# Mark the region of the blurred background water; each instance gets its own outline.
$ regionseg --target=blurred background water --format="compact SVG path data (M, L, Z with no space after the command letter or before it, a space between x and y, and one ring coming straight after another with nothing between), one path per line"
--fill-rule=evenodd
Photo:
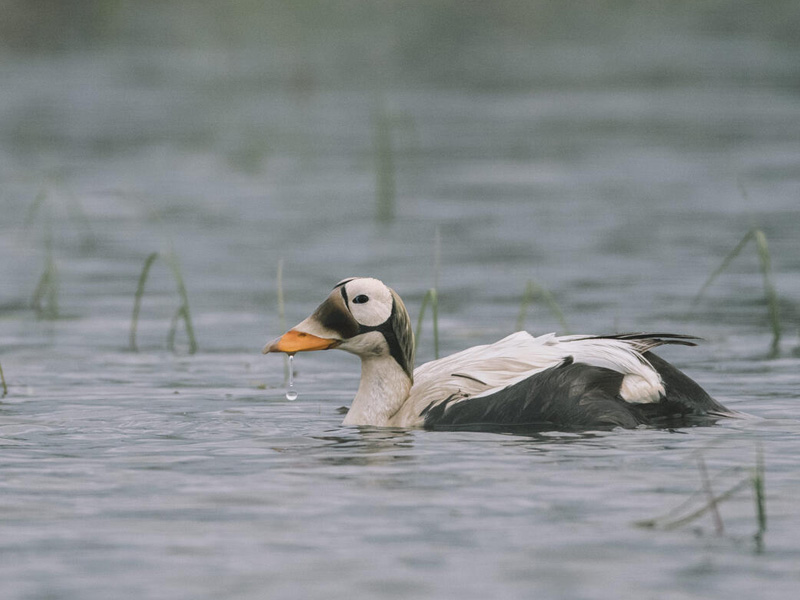
M800 259L800 4L790 1L544 1L262 1L198 2L1 0L0 34L0 361L9 389L0 406L0 572L4 598L488 598L791 598L800 584L797 511ZM282 260L287 326L305 317L340 278L376 275L400 292L415 319L427 288L438 285L442 353L494 340L514 330L528 280L552 292L572 332L597 333L655 329L702 335L703 346L663 352L723 402L756 417L705 429L540 436L389 431L340 427L341 413L358 387L358 364L343 352L300 355L296 361L299 401L285 401L283 361L259 355L264 342L281 332L276 271ZM760 444L764 451L769 525L761 552L751 537L758 524L749 488L720 505L725 528L719 536L709 516L672 531L644 529L634 523L666 513L702 487L696 458L703 455L718 493L748 475ZM770 355L771 332L757 251L751 243L692 310L691 300L724 257L755 226L768 241L783 333L778 355ZM200 351L192 355L179 325L176 352L167 350L166 335L180 301L165 254L178 256ZM145 257L157 251L140 312L137 353L127 349L134 295ZM535 334L563 329L545 302L529 306L525 326ZM429 323L417 350L420 362L434 357ZM45 273L39 309L31 305Z

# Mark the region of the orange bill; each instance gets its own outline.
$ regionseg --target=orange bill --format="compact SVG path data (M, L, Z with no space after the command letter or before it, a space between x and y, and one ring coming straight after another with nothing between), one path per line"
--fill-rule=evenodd
M264 354L272 352L283 352L291 354L302 351L311 351L328 349L338 345L339 341L332 339L321 338L308 333L302 332L292 329L279 338L277 338L266 345L263 350Z

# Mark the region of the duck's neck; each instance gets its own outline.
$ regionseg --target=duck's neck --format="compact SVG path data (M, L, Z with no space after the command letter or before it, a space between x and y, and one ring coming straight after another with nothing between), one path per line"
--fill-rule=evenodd
M376 356L362 357L362 370L359 388L351 406L343 422L346 425L360 425L387 426L391 418L401 407L408 397L412 384L411 380L408 375L392 357L386 354Z

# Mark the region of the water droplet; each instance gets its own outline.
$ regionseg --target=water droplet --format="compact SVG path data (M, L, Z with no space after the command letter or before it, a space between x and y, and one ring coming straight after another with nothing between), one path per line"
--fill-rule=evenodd
M289 353L288 358L289 363L288 368L289 375L288 380L288 389L285 396L287 400L292 401L297 400L298 394L294 389L294 382L293 365L294 355Z

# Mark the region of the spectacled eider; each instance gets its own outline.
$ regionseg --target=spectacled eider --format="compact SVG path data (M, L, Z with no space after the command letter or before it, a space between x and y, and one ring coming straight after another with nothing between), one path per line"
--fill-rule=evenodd
M349 278L338 283L325 301L305 320L264 347L263 352L298 352L338 348L360 356L362 367L359 389L342 424L387 427L423 427L427 429L481 429L583 430L636 427L641 425L676 426L712 423L721 417L734 415L686 375L650 351L658 346L670 344L693 346L698 338L685 335L651 333L557 336L553 333L535 337L521 330L491 344L474 347L414 368L414 338L408 313L399 295L376 278Z

